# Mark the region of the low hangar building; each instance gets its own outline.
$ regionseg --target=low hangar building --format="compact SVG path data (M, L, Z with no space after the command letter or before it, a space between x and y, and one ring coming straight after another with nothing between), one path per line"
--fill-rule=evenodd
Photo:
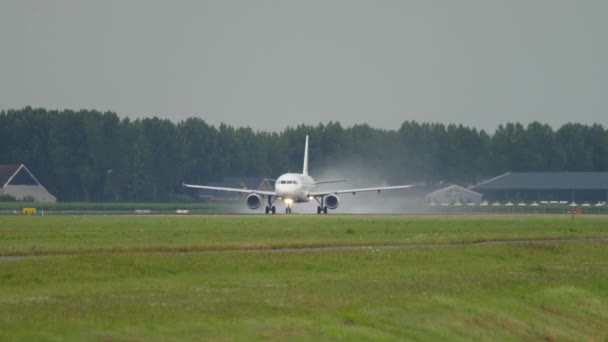
M48 192L27 168L24 164L18 165L0 165L0 195L8 195L12 196L18 200L22 200L26 198L32 198L37 202L56 202L55 196Z
M580 203L608 202L608 172L508 172L472 187L471 190L483 194L484 200L491 201L564 201Z

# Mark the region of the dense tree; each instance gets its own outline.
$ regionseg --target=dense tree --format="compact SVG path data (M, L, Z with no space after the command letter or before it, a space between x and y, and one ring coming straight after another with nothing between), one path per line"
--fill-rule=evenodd
M352 174L370 172L381 176L389 182L411 182L472 184L508 171L608 171L608 131L600 125L566 124L554 131L549 125L533 122L525 127L518 123L501 124L493 134L460 125L406 121L396 130L379 130L363 124L344 128L338 121L315 126L301 125L278 132L255 131L247 127L236 128L223 124L215 127L198 118L191 118L176 124L168 120L155 117L135 120L120 119L116 113L92 111L51 111L27 108L0 112L0 164L24 163L32 170L41 182L62 201L173 201L183 192L182 181L204 184L228 176L244 176L275 177L285 171L300 172L302 165L302 148L305 134L310 136L310 172L335 165L349 165Z

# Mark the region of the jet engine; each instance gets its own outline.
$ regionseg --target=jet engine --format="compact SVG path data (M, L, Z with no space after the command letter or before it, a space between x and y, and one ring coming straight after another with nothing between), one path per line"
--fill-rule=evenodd
M246 200L247 206L251 209L256 209L260 207L261 202L261 198L259 195L255 194L251 194L247 196Z
M338 208L339 204L339 200L338 196L334 195L328 195L325 199L325 205L330 209L334 209Z

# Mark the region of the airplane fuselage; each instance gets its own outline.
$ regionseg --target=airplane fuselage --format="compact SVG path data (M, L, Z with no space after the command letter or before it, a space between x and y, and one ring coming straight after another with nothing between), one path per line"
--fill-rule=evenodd
M310 192L314 189L315 185L314 179L308 175L293 173L287 173L280 176L275 183L275 190L279 198L286 203L292 202L293 203L301 203L310 201Z

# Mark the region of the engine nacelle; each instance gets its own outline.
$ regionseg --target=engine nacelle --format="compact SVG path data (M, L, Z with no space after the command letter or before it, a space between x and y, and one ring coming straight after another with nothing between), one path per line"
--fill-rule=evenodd
M334 209L338 208L339 204L339 200L338 196L334 195L327 195L325 199L325 205L330 209Z
M251 209L256 209L260 207L261 202L261 198L259 195L255 194L251 194L247 196L246 200L247 206Z

